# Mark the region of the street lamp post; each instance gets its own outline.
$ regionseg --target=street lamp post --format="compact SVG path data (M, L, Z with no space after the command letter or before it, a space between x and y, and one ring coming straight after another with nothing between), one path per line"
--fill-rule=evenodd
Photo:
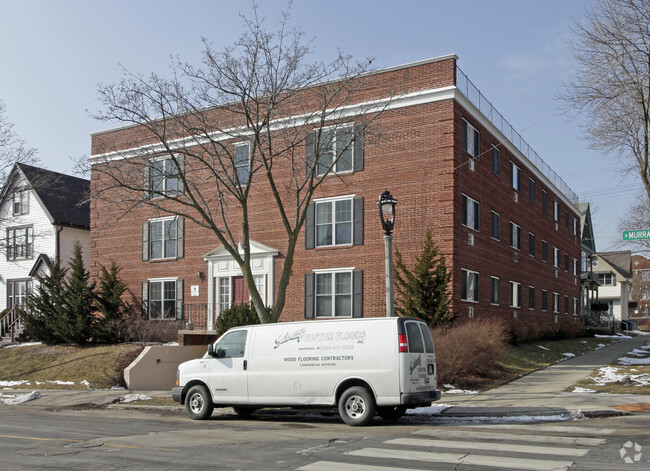
M386 317L394 317L394 300L393 277L392 242L392 231L394 227L395 219L395 208L397 201L387 189L381 194L377 203L379 207L379 213L382 227L385 233L384 237L385 247L385 265L386 297Z

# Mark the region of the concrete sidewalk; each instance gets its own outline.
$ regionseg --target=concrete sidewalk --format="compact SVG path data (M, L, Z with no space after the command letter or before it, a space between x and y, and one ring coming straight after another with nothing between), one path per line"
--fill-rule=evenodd
M587 416L609 415L622 412L612 406L646 403L650 404L650 395L623 394L573 393L564 391L600 367L609 365L629 352L650 342L650 336L642 335L621 341L530 374L505 385L480 394L470 395L444 395L439 402L454 405L442 413L446 416L461 416L554 415L569 413L581 413Z
M629 352L650 342L650 336L640 336L626 339L611 345L533 373L505 385L480 394L468 395L444 395L438 403L452 405L439 416L460 418L473 417L502 417L525 416L540 417L577 414L588 416L614 415L622 413L615 406L638 404L650 404L650 395L581 393L563 392L568 388L600 367L608 365ZM120 398L132 393L140 393L157 397L170 397L170 391L91 390L87 391L71 390L40 390L41 398L13 406L0 406L1 407L19 407L49 409L80 409L96 407L104 407L119 402ZM31 390L0 390L4 394L18 394L31 392ZM135 407L122 402L119 407ZM163 407L167 409L177 409L174 407Z

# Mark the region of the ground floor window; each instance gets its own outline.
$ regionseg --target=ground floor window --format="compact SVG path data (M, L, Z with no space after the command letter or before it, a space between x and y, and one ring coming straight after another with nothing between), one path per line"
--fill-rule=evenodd
M143 314L151 320L175 320L183 318L183 280L173 279L157 279L144 282L142 286Z
M27 296L32 293L33 283L31 279L25 279L21 280L7 280L7 307L11 308L14 306L24 306Z
M340 270L325 270L307 274L305 278L305 318L356 317L362 317L363 279L363 272L350 269L342 269Z

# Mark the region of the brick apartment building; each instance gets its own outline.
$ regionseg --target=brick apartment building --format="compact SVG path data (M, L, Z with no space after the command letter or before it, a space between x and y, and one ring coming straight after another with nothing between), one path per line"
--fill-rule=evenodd
M452 274L452 308L459 318L501 316L516 323L536 325L547 329L579 323L580 275L580 234L577 198L485 99L457 66L457 57L452 55L377 71L364 78L363 92L348 109L349 133L367 103L393 96L386 110L373 121L371 133L355 138L347 168L328 177L317 192L296 253L286 304L280 321L334 317L385 316L384 244L375 201L387 187L398 201L394 243L407 262L420 253L427 229L431 230ZM91 263L94 274L111 259L118 261L129 288L129 302L136 306L143 304L147 318L177 323L179 328L191 319L198 331L213 328L215 316L232 303L249 299L239 268L211 232L181 217L153 213L145 205L137 205L118 221L106 227L101 223L116 211L110 204L97 199L91 203L92 238ZM252 266L256 284L267 305L272 305L287 241L269 194L260 191L251 196ZM92 136L92 186L94 191L107 184L100 168L108 162L151 159L144 149L157 141L134 127L99 132Z

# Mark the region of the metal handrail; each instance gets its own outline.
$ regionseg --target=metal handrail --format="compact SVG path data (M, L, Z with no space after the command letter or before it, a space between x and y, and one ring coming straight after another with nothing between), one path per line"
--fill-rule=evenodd
M18 336L22 333L23 327L22 319L20 315L20 311L19 306L13 306L6 315L0 318L0 337L4 337L9 332L11 341L14 342Z
M460 68L456 66L457 73L456 88L495 126L523 155L530 162L563 194L574 204L579 203L579 198L569 187L560 176L547 165L544 161L530 146L514 128L492 104L483 95Z

